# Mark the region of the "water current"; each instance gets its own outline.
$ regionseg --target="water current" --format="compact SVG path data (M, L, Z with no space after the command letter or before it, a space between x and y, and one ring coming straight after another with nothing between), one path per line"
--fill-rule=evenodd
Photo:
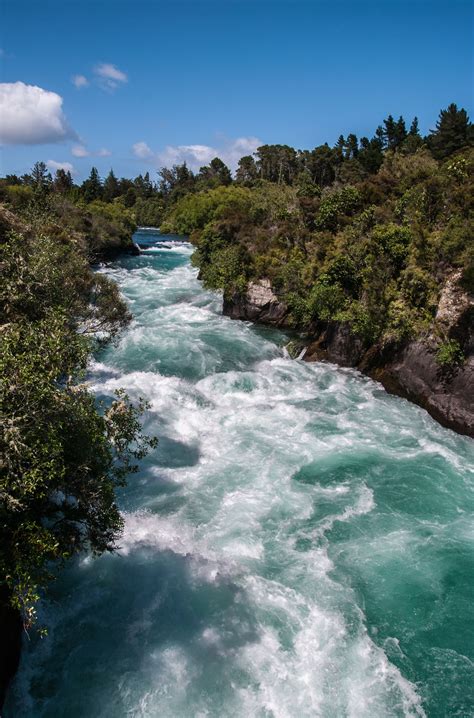
M441 427L420 408L386 393L378 384L349 369L289 359L284 349L285 334L221 316L222 297L204 290L190 261L192 246L176 237L145 233L135 238L146 247L140 257L127 257L101 269L119 284L135 319L115 347L110 347L91 365L90 382L98 396L111 396L118 386L151 402L144 424L161 441L118 497L126 521L119 552L96 559L85 556L70 564L53 585L39 619L49 627L49 637L26 640L22 663L5 714L9 718L125 718L131 716L170 718L379 718L401 716L474 716L473 630L474 442Z

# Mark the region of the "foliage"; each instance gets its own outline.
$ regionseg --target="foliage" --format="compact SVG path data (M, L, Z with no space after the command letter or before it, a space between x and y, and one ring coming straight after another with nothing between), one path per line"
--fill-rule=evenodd
M465 356L461 346L457 340L449 339L439 345L436 355L436 359L439 365L443 367L452 367L456 365L464 363Z
M474 144L474 134L467 113L463 108L458 110L456 103L451 103L446 110L441 110L436 126L436 130L432 134L430 138L430 146L434 156L438 159L443 159L466 146Z
M147 406L142 400L134 407L122 391L109 406L97 407L94 396L83 382L86 363L96 343L113 339L129 320L130 316L116 286L103 275L91 271L85 251L68 237L48 233L57 225L44 223L44 214L36 214L28 226L9 212L2 211L0 258L4 275L0 297L1 321L0 363L2 420L0 480L0 581L9 594L12 605L21 611L26 626L34 622L36 602L42 589L54 574L54 565L85 549L98 553L112 549L123 524L117 507L115 491L136 468L136 463L155 442L142 434L139 415Z
M421 136L416 116L409 124L404 117L390 114L377 126L372 136L340 135L334 147L324 143L311 150L297 150L284 144L264 145L239 161L234 180L228 167L217 157L196 173L184 163L161 169L155 183L147 173L133 179L117 178L111 170L103 183L95 169L80 187L72 186L70 177L57 175L52 181L43 162L36 164L30 175L0 179L0 197L27 218L41 210L48 216L49 235L63 239L69 234L94 258L103 258L125 247L135 223L161 226L162 231L188 235L196 248L193 261L207 287L222 289L227 297L244 291L249 280L268 278L277 294L289 306L288 324L305 330L313 320L347 322L367 345L398 341L425 333L433 322L440 288L451 269L460 268L460 281L464 288L474 291L473 204L473 127L464 109L452 104L441 112L435 129L426 137Z
M421 138L416 117L408 129L403 117L388 116L371 139L340 136L334 148L324 144L311 151L295 151L285 145L267 145L240 161L235 182L243 194L234 196L235 185L201 192L197 187L165 210L164 229L188 234L197 248L193 260L207 286L223 289L226 296L244 290L248 281L266 277L279 297L289 306L288 324L306 331L314 320L344 322L368 345L403 342L426 333L433 324L440 288L453 267L460 267L463 287L474 288L473 207L473 153L468 147L472 130L465 112L451 106L442 113L436 130L429 138ZM452 140L442 158L436 148L441 136Z
M360 205L361 201L360 192L354 187L348 186L338 190L334 190L328 193L322 198L316 220L316 227L320 229L335 230L340 226L343 217L351 215Z

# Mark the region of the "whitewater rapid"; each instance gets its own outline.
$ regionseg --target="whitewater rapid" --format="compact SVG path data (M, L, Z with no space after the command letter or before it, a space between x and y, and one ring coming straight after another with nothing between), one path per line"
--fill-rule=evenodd
M133 716L169 718L379 718L401 716L471 716L473 709L472 575L474 456L472 441L440 427L422 410L384 392L379 385L352 370L291 360L284 353L285 335L222 317L220 296L204 291L189 260L192 248L177 238L145 235L140 239L147 247L141 256L126 258L102 269L119 284L135 318L117 346L107 349L91 366L90 382L98 397L109 397L122 386L133 399L143 395L152 405L145 417L145 429L159 437L159 445L119 497L126 525L118 553L95 559L85 556L68 567L53 588L39 618L49 626L49 637L27 641L20 671L7 705L7 716L114 718Z

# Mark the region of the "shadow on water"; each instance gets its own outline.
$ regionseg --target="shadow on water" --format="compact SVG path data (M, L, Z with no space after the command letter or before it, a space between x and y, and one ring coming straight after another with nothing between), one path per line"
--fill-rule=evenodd
M69 705L68 718L122 715L136 707L142 695L148 691L160 691L162 674L175 664L176 678L186 687L187 677L199 678L199 685L216 704L221 702L233 653L243 646L258 640L256 621L239 586L227 575L219 573L219 567L203 558L177 554L138 543L125 555L113 555L83 562L68 568L50 594L49 611L58 618L50 638L43 639L43 645L36 648L34 671L41 678L31 680L30 694L35 703L35 715L51 718L62 715L60 706ZM83 588L79 601L73 590L79 577ZM76 635L75 645L71 648L71 629ZM50 653L48 643L54 639L54 655ZM15 716L32 715L27 710ZM13 713L6 713L4 718L12 718ZM117 674L123 678L117 686ZM244 686L249 680L242 676ZM32 648L39 641L33 639Z

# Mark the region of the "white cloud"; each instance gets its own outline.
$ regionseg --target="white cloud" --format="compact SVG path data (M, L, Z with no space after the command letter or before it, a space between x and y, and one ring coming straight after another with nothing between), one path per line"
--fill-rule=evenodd
M72 82L78 90L79 89L86 87L90 84L89 83L88 79L83 75L79 74L73 76L72 81Z
M49 160L46 162L47 168L53 172L59 169L62 169L75 175L75 170L73 165L68 162L58 162L53 160Z
M87 157L91 154L87 148L83 145L76 145L72 148L71 152L74 157L82 158L83 157Z
M74 157L81 158L93 156L102 157L107 157L112 155L111 151L106 148L102 148L94 152L89 150L84 144L73 145L71 152Z
M146 142L141 141L136 143L132 146L133 155L140 159L151 159L154 157L154 153L147 144Z
M167 146L164 151L157 155L162 165L167 166L174 164L179 164L185 162L193 169L198 169L202 166L208 163L215 157L219 155L219 150L207 145L181 145L177 146Z
M195 171L207 164L216 156L222 159L232 170L236 169L239 160L242 156L251 154L264 143L256 137L243 137L232 140L224 140L218 147L197 144L187 145L166 146L164 150L154 153L145 142L137 142L132 148L134 155L140 159L147 160L152 164L159 167L165 166L169 167L175 164L186 162L189 167Z
M114 90L122 83L128 82L128 78L127 74L120 70L114 65L110 63L100 63L94 68L94 72L98 79L99 83L103 89Z
M263 145L263 142L258 138L252 136L250 137L241 137L227 143L224 147L224 156L220 155L221 159L234 170L236 168L241 157L248 155L252 155L257 149L259 147Z
M36 144L55 143L70 138L76 137L75 132L70 128L62 111L63 98L57 93L45 90L37 86L31 85L19 81L14 83L0 83L0 144Z

